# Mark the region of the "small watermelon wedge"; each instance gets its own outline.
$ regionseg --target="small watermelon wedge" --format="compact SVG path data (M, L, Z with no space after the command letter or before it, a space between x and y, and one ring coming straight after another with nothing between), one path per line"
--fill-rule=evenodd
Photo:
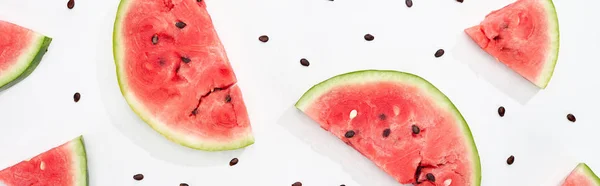
M600 186L600 178L584 163L579 163L577 166L570 174L565 180L562 185L563 186Z
M10 87L24 79L33 72L40 62L52 40L51 38L31 30L9 22L4 21L0 21L0 36L8 36L0 38L0 89L5 89Z
M479 25L468 28L465 31L481 48L501 62L540 88L545 89L553 76L554 69L558 58L560 38L557 14L552 0L517 0L517 1L498 10L494 11L487 15Z
M208 151L219 151L243 148L255 143L246 107L235 75L224 48L214 27L204 1L188 0L171 1L157 0L121 0L116 18L113 36L113 47L118 79L122 94L134 112L156 131L170 140L187 147Z
M481 181L481 166L477 149L468 125L453 103L440 91L426 80L418 76L403 72L383 70L362 70L339 75L324 81L314 86L303 95L295 105L299 109L319 124L324 129L330 132L365 156L402 184L434 185L480 186Z
M88 186L87 159L82 135L75 139L36 156L0 171L0 185L13 186L29 186L33 185L42 186Z

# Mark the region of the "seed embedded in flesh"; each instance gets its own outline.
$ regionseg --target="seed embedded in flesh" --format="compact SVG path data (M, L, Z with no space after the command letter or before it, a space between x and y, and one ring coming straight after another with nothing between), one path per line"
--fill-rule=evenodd
M512 155L506 160L508 161L506 161L508 165L512 165L514 163L515 159L516 158Z
M309 66L310 64L310 63L307 59L303 58L300 60L301 65L305 66Z
M384 130L382 135L384 136L382 137L387 137L391 134L391 130L389 128Z
M379 117L380 120L384 120L388 117L384 114L380 114Z
M180 183L180 186L189 186L189 184L185 183Z
M133 179L139 181L143 179L144 179L144 175L142 174L137 174L133 176Z
M418 126L414 125L412 125L412 130L413 134L419 134L420 132L420 128Z
M181 29L185 28L187 25L187 24L181 21L179 21L174 25L177 27Z
M155 34L152 36L152 40L151 40L153 45L156 45L158 42L158 36L159 35Z
M293 186L302 186L302 183L300 182L296 182L291 185Z
M268 42L269 41L269 37L267 35L263 35L259 37L259 41L263 42L264 43Z
M364 38L366 41L370 41L374 40L374 36L370 34L366 34L364 37Z
M427 180L432 181L430 182L435 182L435 176L431 173L427 173L426 176Z
M502 106L501 105L498 109L498 112L499 116L503 117L505 115L505 111L506 111L504 107Z
M438 58L444 55L445 51L443 49L439 49L435 52L434 56L437 58Z
M197 0L197 2L202 2L202 0Z
M227 103L231 102L231 98L232 99L230 95L226 95L225 100L226 104Z
M350 130L346 132L344 136L347 138L351 138L354 137L355 133L356 134L353 130Z
M238 164L239 160L238 158L233 158L229 163L230 166L234 166L234 165Z
M572 114L568 114L567 117L568 120L572 122L575 122L576 120L575 116Z
M411 6L412 8L413 4L412 0L405 0L405 2L406 6L410 8Z
M181 57L181 59L184 63L188 63L191 62L191 59L190 59L186 57Z
M74 101L74 102L78 102L80 100L81 96L81 94L77 92L76 92L73 97Z

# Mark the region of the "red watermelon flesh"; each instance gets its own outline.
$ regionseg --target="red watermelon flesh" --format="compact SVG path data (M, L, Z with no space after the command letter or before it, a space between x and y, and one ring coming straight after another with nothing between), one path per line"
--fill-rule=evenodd
M555 9L551 0L518 0L518 1L503 8L492 12L478 25L464 30L478 45L488 53L531 82L541 88L545 88L551 79L558 56L559 42L559 36L558 21Z
M596 174L584 163L580 163L570 174L565 180L562 185L563 186L600 186L600 178L598 178Z
M28 160L23 161L15 165L0 171L0 185L13 186L85 186L88 184L87 171L87 159L82 137L81 136L71 141L54 148Z
M210 151L235 149L247 146L254 142L249 119L240 89L236 84L237 80L224 48L213 26L211 18L203 1L189 0L122 0L115 24L114 46L117 69L121 91L134 111L153 128L168 138L180 144L193 148Z
M337 76L318 84L305 93L295 106L321 125L321 127L330 132L371 160L378 166L402 184L475 186L480 184L480 165L478 153L468 127L461 115L447 98L432 85L415 75L392 71L367 70L354 72ZM429 172L435 177L435 181L428 181L426 176ZM413 132L413 125L419 129L418 133ZM354 136L348 137L349 132L353 132Z

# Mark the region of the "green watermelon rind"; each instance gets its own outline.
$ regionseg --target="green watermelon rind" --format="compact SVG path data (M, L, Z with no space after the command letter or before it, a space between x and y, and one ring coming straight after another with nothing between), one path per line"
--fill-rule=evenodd
M240 149L254 144L255 139L250 128L242 137L242 135L237 139L227 142L221 142L212 140L196 138L191 138L183 134L171 129L161 122L153 118L149 111L143 107L143 105L128 89L125 72L122 71L120 63L123 55L122 49L120 46L120 38L121 28L120 23L122 22L123 16L129 11L130 0L121 0L118 8L113 31L113 50L118 82L121 92L131 109L146 123L152 128L169 140L181 145L194 149L206 151L220 151Z
M4 77L0 78L0 90L4 90L9 88L18 83L30 75L34 71L41 61L49 46L52 40L52 38L42 35L36 32L35 35L32 39L31 45L27 52L25 52L19 56L17 60L17 64L10 68L15 69L10 73L4 74Z
M596 185L600 185L600 179L587 164L583 163L579 163L577 167L576 166L576 170L577 172L581 172L584 174L593 181Z
M428 81L419 76L409 73L390 70L361 70L338 75L324 81L312 87L299 99L295 105L299 110L304 111L311 106L311 104L328 91L335 87L351 84L360 84L374 82L389 81L401 83L408 83L416 86L428 93L430 97L434 98L435 102L440 106L445 107L447 111L453 112L457 120L462 123L461 127L465 138L470 145L471 154L471 158L473 162L473 167L472 167L474 174L471 182L476 186L481 185L481 167L479 154L473 137L469 127L462 115L446 95Z
M549 83L553 75L558 58L560 45L560 35L558 17L554 4L552 0L542 0L542 4L544 5L548 18L547 17L548 23L548 33L551 39L548 53L549 53L547 61L544 66L542 71L539 76L536 82L533 82L542 89L545 89Z
M87 155L85 147L83 140L83 136L79 136L71 141L70 144L72 149L72 153L73 168L73 172L74 176L75 182L77 186L86 186L89 184L87 162Z

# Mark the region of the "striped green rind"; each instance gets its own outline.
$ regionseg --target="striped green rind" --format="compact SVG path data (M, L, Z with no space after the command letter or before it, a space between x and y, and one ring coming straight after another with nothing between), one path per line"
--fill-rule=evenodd
M219 151L240 149L248 146L254 144L255 140L251 128L240 134L238 138L230 141L220 141L209 139L205 139L190 136L175 130L168 127L168 125L156 119L143 105L129 89L126 73L123 69L125 50L121 33L122 33L122 23L130 8L129 7L133 0L121 0L117 13L114 25L113 36L113 51L116 68L117 77L121 93L124 97L132 110L145 122L152 128L171 141L190 148L206 151Z
M543 5L545 9L547 14L548 28L548 34L550 39L550 43L547 54L548 52L547 60L536 82L534 82L535 85L543 89L545 89L550 81L553 75L554 70L558 59L560 44L560 35L558 18L556 10L552 0L540 0Z
M0 90L4 90L9 88L21 81L30 75L36 68L39 64L47 50L52 40L52 38L36 33L32 39L30 47L24 53L19 56L15 65L11 66L11 69L7 69L8 73L2 74L0 77Z
M347 85L366 84L377 82L393 82L401 84L408 84L420 88L429 98L433 99L438 106L450 112L454 115L462 130L465 138L469 144L470 156L473 164L472 167L473 173L471 183L475 186L479 186L481 182L481 167L479 154L469 127L461 114L448 97L428 81L416 75L403 72L388 70L361 70L338 75L324 81L312 87L299 99L295 105L298 109L304 112L319 98L334 88Z
M87 157L87 156L83 139L82 135L70 141L70 145L72 153L72 157L71 157L73 165L72 169L72 173L75 185L80 186L87 186L89 182L88 178Z
M600 186L600 179L592 170L587 164L583 163L579 163L577 167L576 166L576 171L581 173L583 174L593 182L596 184L594 185Z

